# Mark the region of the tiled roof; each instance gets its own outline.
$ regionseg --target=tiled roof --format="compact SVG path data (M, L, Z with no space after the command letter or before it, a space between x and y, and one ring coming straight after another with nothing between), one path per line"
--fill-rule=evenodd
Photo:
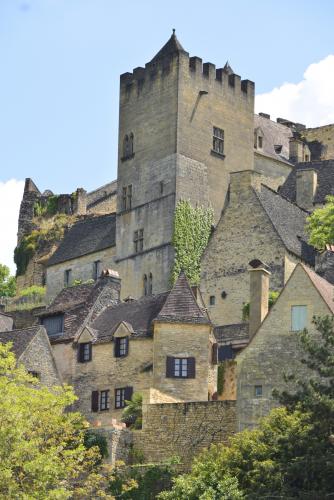
M183 271L181 272L164 305L156 319L160 321L180 322L201 323L210 323L208 316L199 306Z
M0 313L0 331L5 331L12 330L13 324L13 319L12 317L2 313Z
M117 327L121 322L125 322L132 327L135 336L143 336L150 335L153 331L152 323L154 319L159 313L168 296L168 292L145 297L138 300L132 300L128 302L124 302L104 310L93 323L92 327L97 333L97 341L108 341L112 339L112 336Z
M315 161L303 163L298 163L288 176L285 182L280 189L280 194L281 194L293 202L296 202L296 174L299 169L312 169L316 170L318 175L317 180L318 184L314 199L314 204L323 204L325 201L325 197L330 194L334 195L334 160L325 160L321 161Z
M314 285L317 289L324 300L332 312L334 314L334 287L333 285L306 266L302 266L305 271L308 275Z
M219 345L232 345L232 347L242 347L248 344L249 340L249 327L248 323L241 323L237 324L232 324L228 325L218 326L214 328L214 334Z
M109 214L100 216L89 216L73 225L67 232L58 248L48 261L49 266L73 259L111 247L115 246L116 236L116 214Z
M254 190L260 202L285 246L288 251L294 254L310 265L314 267L315 253L315 249L307 244L307 236L304 229L308 213L266 186L262 185L260 191Z
M170 38L167 42L154 57L151 61L151 62L155 62L166 57L173 55L180 52L186 53L176 36L174 32L173 33Z
M263 132L263 145L262 149L255 149L256 153L271 157L279 161L283 161L292 165L289 161L289 138L293 136L292 130L288 127L264 117L254 114L254 129L260 128ZM282 146L281 152L277 153L275 150L275 146Z
M12 350L15 354L17 359L21 356L28 346L33 338L37 334L41 327L40 324L36 326L24 329L12 330L13 331L0 332L0 342L5 343L12 342L13 344Z
M43 315L48 315L66 311L86 302L94 287L95 283L90 284L84 284L68 287L61 290L47 309L43 311Z

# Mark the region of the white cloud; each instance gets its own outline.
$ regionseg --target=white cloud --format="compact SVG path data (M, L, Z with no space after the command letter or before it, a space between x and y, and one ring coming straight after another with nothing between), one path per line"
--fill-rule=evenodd
M280 117L305 124L308 128L327 124L334 123L334 55L329 55L320 61L309 66L305 71L303 80L297 84L289 83L285 83L278 87L267 93L256 95L255 108L256 112L264 112L270 114L272 119Z
M24 181L13 179L5 182L0 182L0 229L1 233L0 256L0 263L7 265L11 270L13 275L15 272L15 265L13 261L13 254L17 239L17 232L19 209L24 187Z

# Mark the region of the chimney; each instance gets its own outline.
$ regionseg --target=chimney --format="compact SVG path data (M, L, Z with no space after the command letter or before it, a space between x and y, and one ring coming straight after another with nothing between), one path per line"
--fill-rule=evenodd
M295 133L289 140L289 158L290 162L295 163L299 163L304 161L304 143L300 138L299 134Z
M264 263L257 259L254 259L249 262L250 267L249 271L250 277L250 301L249 324L249 331L250 339L252 338L264 319L268 312L269 290L269 278L271 274L268 270L268 268Z
M334 285L334 245L327 245L325 250L323 252L316 255L315 265L315 269L316 273L325 279L330 283Z
M87 211L87 192L82 188L78 188L76 191L76 197L74 207L74 213L80 215L85 215Z
M260 173L253 170L242 170L244 171L232 172L231 171L230 176L229 197L231 202L238 202L242 203L248 198L250 193L253 197L253 192L252 188L258 191L261 189L261 182L263 179Z
M302 208L309 211L313 210L313 206L314 198L316 192L317 186L317 171L314 169L298 169L296 172L296 204Z

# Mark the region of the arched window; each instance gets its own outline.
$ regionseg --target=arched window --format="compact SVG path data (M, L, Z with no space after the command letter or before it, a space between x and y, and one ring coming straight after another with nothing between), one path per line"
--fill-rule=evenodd
M149 275L148 290L148 294L151 295L153 290L153 277L151 272Z
M148 289L147 276L148 275L144 274L143 282L144 290L144 295L146 296L148 293Z

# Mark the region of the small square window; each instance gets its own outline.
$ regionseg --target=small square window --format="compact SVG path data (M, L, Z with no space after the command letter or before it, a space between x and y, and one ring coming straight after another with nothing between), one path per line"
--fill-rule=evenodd
M100 409L101 411L110 409L109 408L109 390L104 390L100 392Z
M300 331L307 327L307 306L305 305L297 305L291 307L291 331Z
M263 393L263 389L262 385L255 385L254 389L255 397L262 397Z
M167 367L166 376L174 378L195 378L195 358L181 358L167 357Z
M213 296L210 296L209 301L210 306L216 305L215 304L215 296L211 295Z

